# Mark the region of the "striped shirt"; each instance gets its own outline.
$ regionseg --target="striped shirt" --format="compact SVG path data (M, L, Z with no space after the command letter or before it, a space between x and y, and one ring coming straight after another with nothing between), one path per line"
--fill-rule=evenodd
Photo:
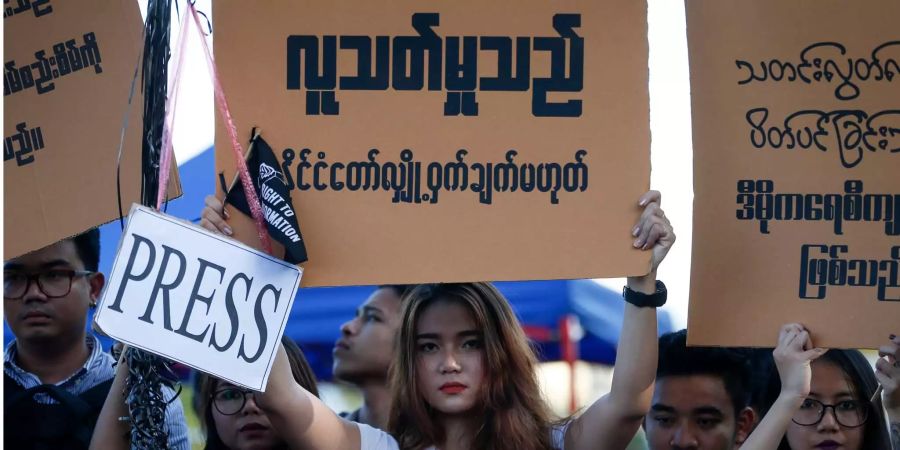
M90 354L83 367L67 378L55 385L72 394L77 396L115 376L115 361L111 355L103 351L99 341L94 335L88 335L86 341ZM169 436L169 450L190 450L190 443L188 437L188 432L181 401L174 401L168 405L166 413L166 425ZM14 340L7 345L5 352L4 365L4 373L26 390L43 384L37 376L21 368L16 364L17 350ZM34 397L39 403L51 403L55 401L43 393ZM176 392L164 386L163 391L167 398L173 397Z

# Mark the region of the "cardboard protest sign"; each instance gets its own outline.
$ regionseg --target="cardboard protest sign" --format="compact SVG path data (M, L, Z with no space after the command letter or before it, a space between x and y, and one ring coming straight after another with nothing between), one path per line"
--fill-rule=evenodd
M133 75L141 54L141 15L136 2L20 0L4 3L4 124L3 133L4 163L4 258L11 258L42 247L119 217L116 184L117 151L122 137L123 119L127 111L129 126L125 134L121 171L123 209L139 198L142 98L138 84L130 110L127 105ZM170 199L181 195L176 172L168 190Z
M689 344L774 346L780 325L797 321L810 329L816 346L875 348L900 330L900 51L900 2L893 0L844 1L840 0L708 0L686 1L691 74L694 156L694 240L689 318Z
M259 391L264 389L302 274L301 269L252 249L232 240L142 206L134 204L95 317L96 324L109 336L128 344L188 365L238 385Z
M630 231L640 214L637 199L649 186L648 56L646 2L633 0L491 1L420 2L409 0L386 2L285 0L262 3L224 2L214 3L215 57L239 137L258 125L281 163L301 223L309 257L304 283L309 286L446 281L552 279L645 274L649 268L649 254L632 249ZM217 129L217 168L227 181L234 177L235 158L221 120ZM232 213L235 236L253 246L258 240L248 218Z

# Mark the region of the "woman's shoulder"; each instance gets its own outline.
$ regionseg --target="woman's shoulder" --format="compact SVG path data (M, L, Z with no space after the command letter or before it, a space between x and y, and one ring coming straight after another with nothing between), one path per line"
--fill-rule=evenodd
M360 450L400 450L397 442L391 435L384 431L362 423L356 423L360 433Z

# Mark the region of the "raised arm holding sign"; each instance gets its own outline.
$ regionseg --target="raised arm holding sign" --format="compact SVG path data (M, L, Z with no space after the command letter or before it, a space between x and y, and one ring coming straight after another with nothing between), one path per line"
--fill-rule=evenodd
M207 449L278 448L284 443L278 431L274 429L264 413L259 410L252 392L226 381L201 372L197 383L198 389L193 395L199 396L198 415L206 435L205 441ZM131 447L126 437L132 425L129 421L121 420L129 414L122 394L125 383L125 378L129 370L126 358L121 357L116 366L116 374L97 421L90 448L94 450L125 450ZM286 351L289 368L295 382L314 396L319 396L315 377L299 346L284 335L281 342ZM167 426L177 425L187 426L181 417L167 420Z
M589 449L622 448L632 439L649 407L656 362L656 308L637 306L642 293L648 306L662 295L654 272L674 241L674 234L659 205L659 193L649 193L639 200L644 209L640 223L632 229L635 236L632 246L652 251L653 271L648 276L629 278L628 301L637 303L626 305L617 369L611 393L598 400L579 417L554 425L539 395L534 374L535 359L507 302L487 283L421 285L413 289L405 302L392 388L394 399L390 427L391 435L364 425L343 421L319 400L290 382L283 351L276 358L267 390L256 399L277 429L284 430L288 445L299 448L339 448L373 450L435 446L442 449L473 448L513 449ZM513 425L501 435L496 434L499 420ZM427 407L436 411L433 418L415 412ZM481 403L481 390L492 392L487 405ZM486 408L492 411L492 419L475 413ZM457 420L460 414L471 416L466 420Z
M741 448L748 450L792 450L808 448L842 448L867 450L890 449L891 445L884 408L879 397L876 378L866 357L858 350L823 349L814 347L808 330L800 324L786 324L779 333L778 344L773 353L781 388L779 392L770 391L766 406L768 412Z

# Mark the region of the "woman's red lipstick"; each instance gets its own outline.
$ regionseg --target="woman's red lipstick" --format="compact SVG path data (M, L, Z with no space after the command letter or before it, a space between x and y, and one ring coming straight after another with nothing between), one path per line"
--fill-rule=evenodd
M453 382L449 382L442 385L439 389L442 392L449 395L453 395L458 394L468 388L467 386L461 383Z

